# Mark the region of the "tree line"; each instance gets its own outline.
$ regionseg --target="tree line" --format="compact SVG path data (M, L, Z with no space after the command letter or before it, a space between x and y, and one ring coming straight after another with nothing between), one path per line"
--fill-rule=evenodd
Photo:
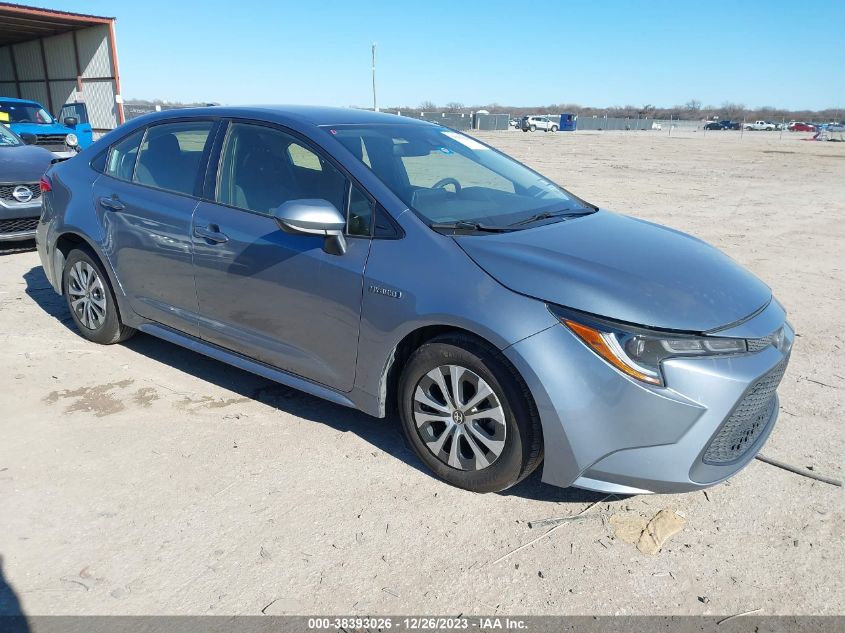
M467 113L481 110L518 116L537 114L554 114L569 113L587 117L597 116L601 117L669 119L696 120L712 119L751 120L802 120L814 122L842 121L845 117L845 108L829 108L822 110L789 110L766 106L750 108L741 103L725 102L718 106L710 105L704 106L698 99L691 99L686 104L669 107L658 107L651 104L616 106L601 108L568 103L556 103L539 106L509 106L496 103L468 106L459 102L449 102L442 106L425 100L416 107L409 106L381 108L385 111ZM130 99L126 103L136 105L160 105L164 108L201 106L207 103L183 103L158 100Z

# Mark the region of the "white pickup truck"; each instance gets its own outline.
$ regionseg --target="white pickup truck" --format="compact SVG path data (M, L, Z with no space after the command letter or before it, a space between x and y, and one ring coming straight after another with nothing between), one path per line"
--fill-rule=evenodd
M759 120L752 123L747 123L745 126L745 130L756 131L774 131L777 127L774 123L761 120Z

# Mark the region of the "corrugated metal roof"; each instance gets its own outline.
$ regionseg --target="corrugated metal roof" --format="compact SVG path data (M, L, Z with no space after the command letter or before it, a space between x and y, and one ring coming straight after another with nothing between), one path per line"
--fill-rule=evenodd
M46 37L100 24L109 24L114 18L61 11L4 2L0 2L0 46Z

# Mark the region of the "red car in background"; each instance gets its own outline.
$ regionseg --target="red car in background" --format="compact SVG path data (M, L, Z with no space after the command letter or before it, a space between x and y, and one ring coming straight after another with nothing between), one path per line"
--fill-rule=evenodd
M791 122L787 127L788 130L792 132L816 132L816 126L807 123L801 122Z

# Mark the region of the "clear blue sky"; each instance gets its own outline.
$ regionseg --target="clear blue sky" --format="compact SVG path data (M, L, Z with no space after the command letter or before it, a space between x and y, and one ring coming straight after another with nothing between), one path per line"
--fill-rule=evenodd
M332 105L371 105L370 43L378 42L378 105L418 105L421 101L537 105L555 102L597 106L654 104L668 107L695 98L713 106L729 100L751 106L819 109L845 106L845 0L763 1L752 0L607 2L422 0L350 1L167 0L103 1L87 0L17 0L58 9L117 17L117 36L124 97L230 103L308 103Z

